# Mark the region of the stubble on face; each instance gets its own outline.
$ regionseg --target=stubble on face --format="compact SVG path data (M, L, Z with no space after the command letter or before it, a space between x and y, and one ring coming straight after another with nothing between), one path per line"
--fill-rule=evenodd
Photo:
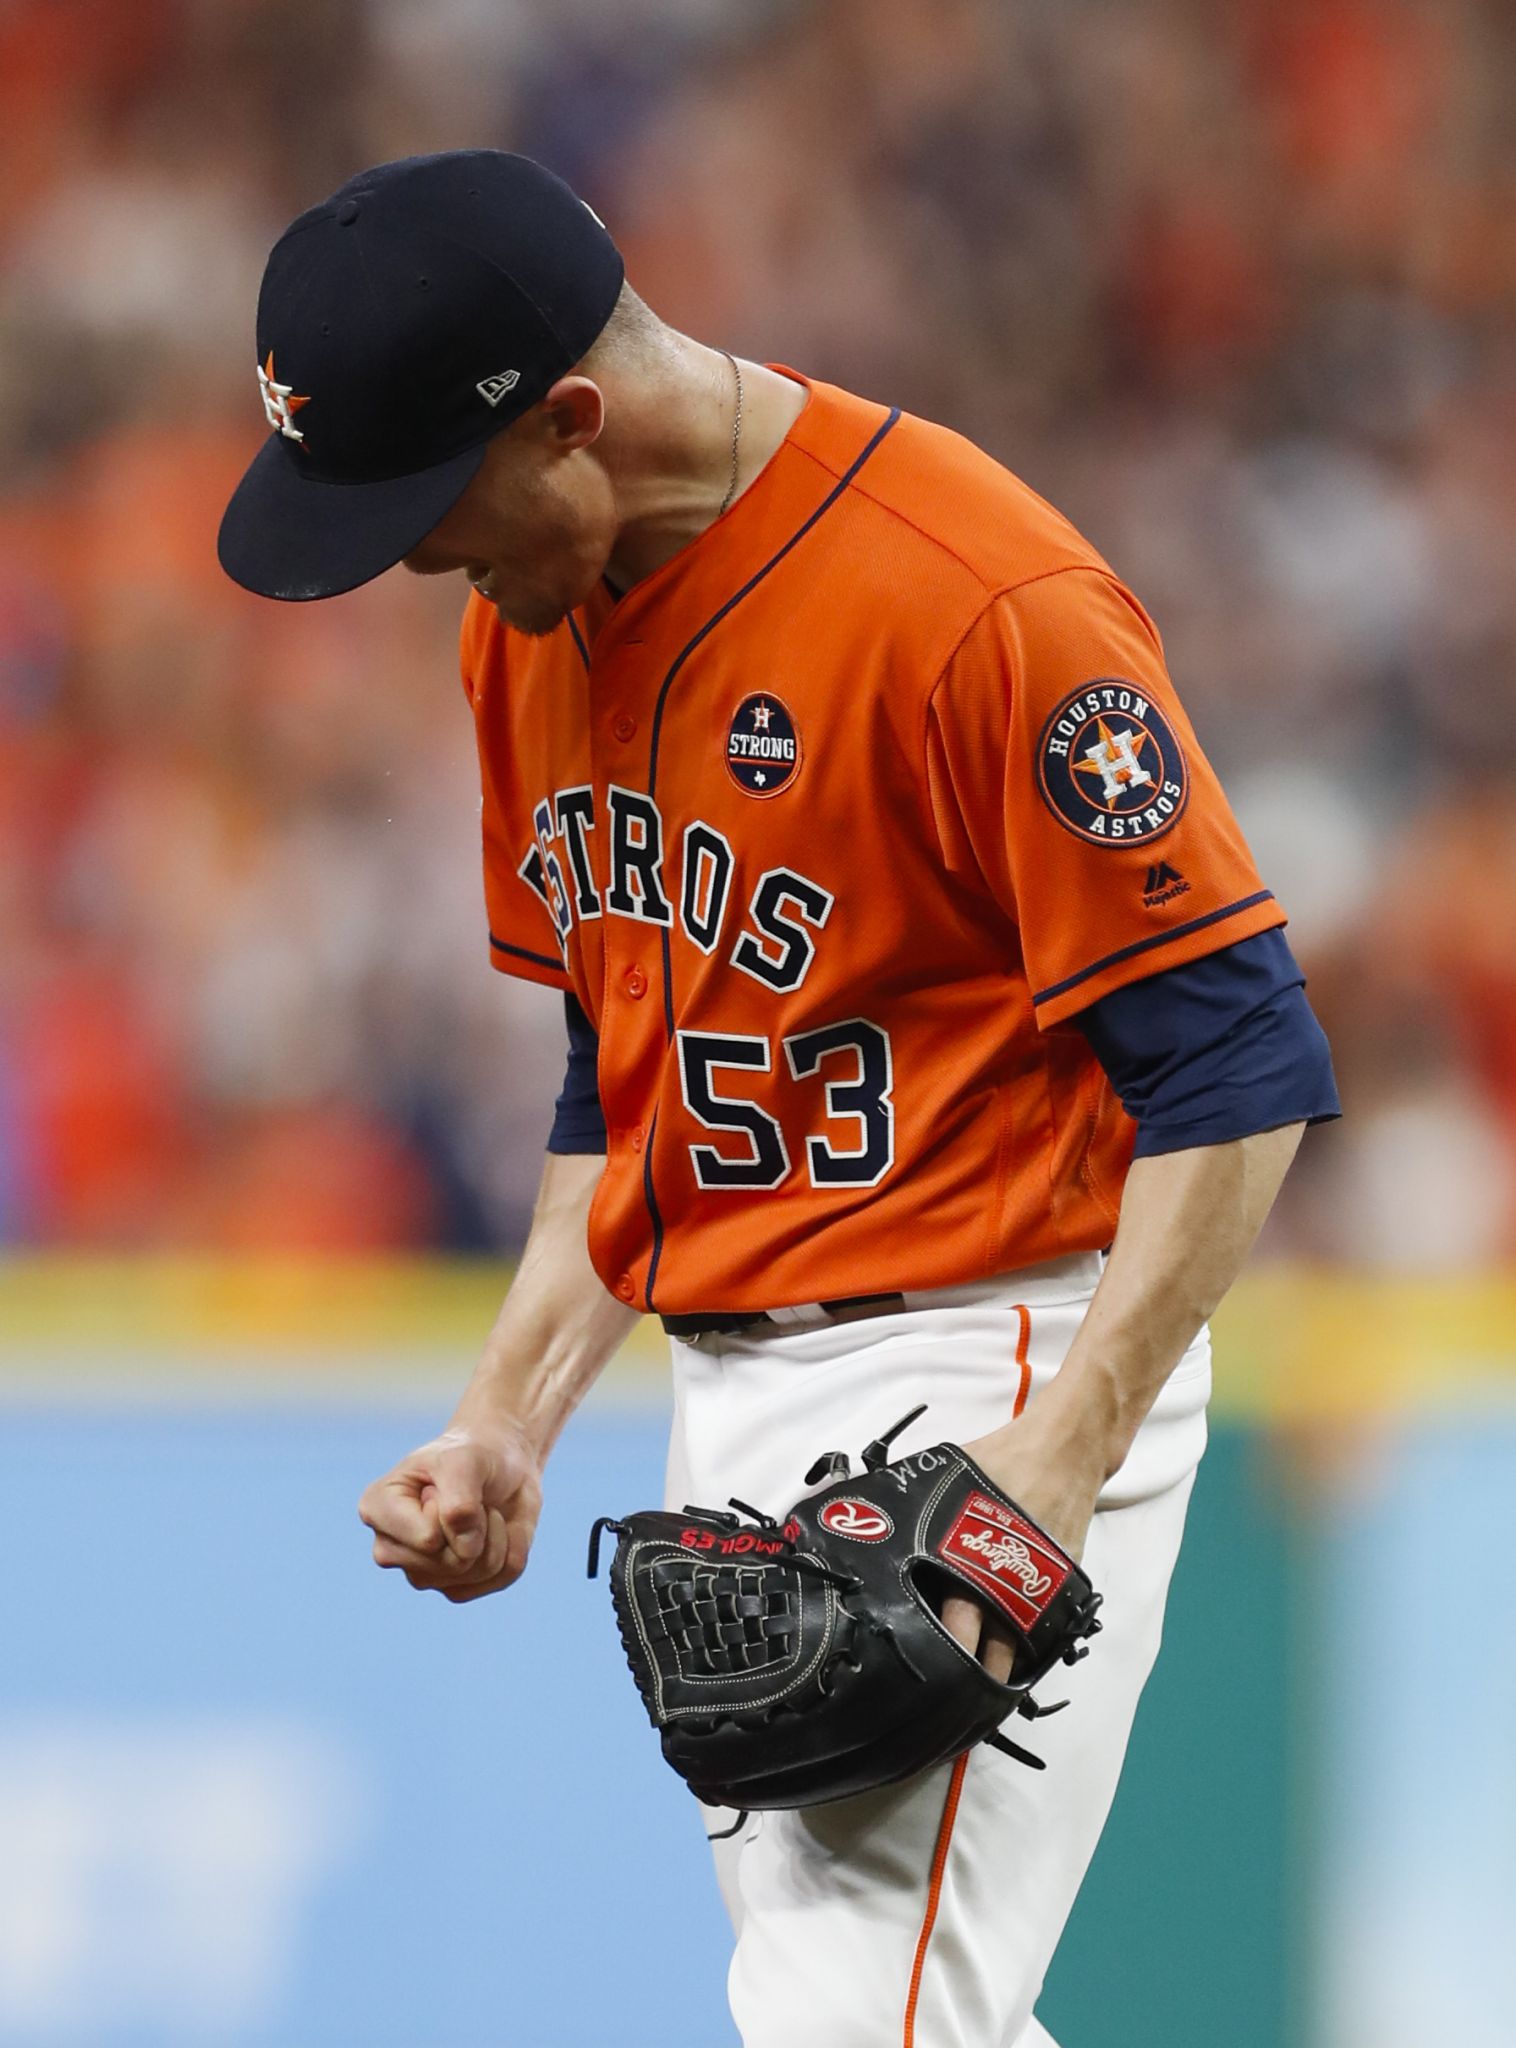
M508 431L491 443L482 467L457 503L426 539L405 558L405 566L420 574L461 573L509 627L529 637L547 637L595 590L616 539L613 508L599 471L546 470L533 449L516 442Z

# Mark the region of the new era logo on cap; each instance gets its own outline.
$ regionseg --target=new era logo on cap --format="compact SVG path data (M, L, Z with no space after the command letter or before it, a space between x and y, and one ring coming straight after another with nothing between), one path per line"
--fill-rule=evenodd
M498 405L503 397L517 385L521 375L517 369L509 369L477 382L476 389L492 408Z

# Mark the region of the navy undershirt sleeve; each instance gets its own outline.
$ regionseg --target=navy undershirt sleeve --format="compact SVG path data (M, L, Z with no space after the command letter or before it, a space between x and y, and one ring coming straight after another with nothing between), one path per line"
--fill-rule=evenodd
M1127 1111L1138 1124L1135 1157L1223 1143L1284 1125L1328 1121L1341 1114L1327 1041L1304 995L1304 979L1281 929L1276 928L1115 991L1070 1020L1086 1037Z
M558 1154L603 1154L608 1150L606 1125L598 1094L597 1074L598 1036L578 1000L571 994L565 994L564 1002L569 1044L568 1061L563 1086L558 1098L546 1150Z

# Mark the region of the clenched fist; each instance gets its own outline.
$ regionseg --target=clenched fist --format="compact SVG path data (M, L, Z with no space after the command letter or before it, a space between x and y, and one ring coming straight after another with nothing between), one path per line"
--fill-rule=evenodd
M373 1556L378 1566L402 1570L413 1588L438 1591L454 1602L465 1602L511 1585L523 1572L541 1507L541 1464L537 1453L524 1434L508 1426L492 1426L487 1432L454 1427L409 1454L365 1491L359 1505L359 1517L374 1533Z

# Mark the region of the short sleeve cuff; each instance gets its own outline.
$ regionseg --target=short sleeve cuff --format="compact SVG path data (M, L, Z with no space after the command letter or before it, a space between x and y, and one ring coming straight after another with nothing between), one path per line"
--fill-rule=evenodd
M489 938L491 964L501 972L567 993L574 986L561 958L529 949L502 939L491 932Z
M1285 924L1287 915L1269 890L1258 891L1164 931L1155 932L1119 948L1033 994L1034 1011L1039 1027L1045 1030L1064 1021L1122 987Z

